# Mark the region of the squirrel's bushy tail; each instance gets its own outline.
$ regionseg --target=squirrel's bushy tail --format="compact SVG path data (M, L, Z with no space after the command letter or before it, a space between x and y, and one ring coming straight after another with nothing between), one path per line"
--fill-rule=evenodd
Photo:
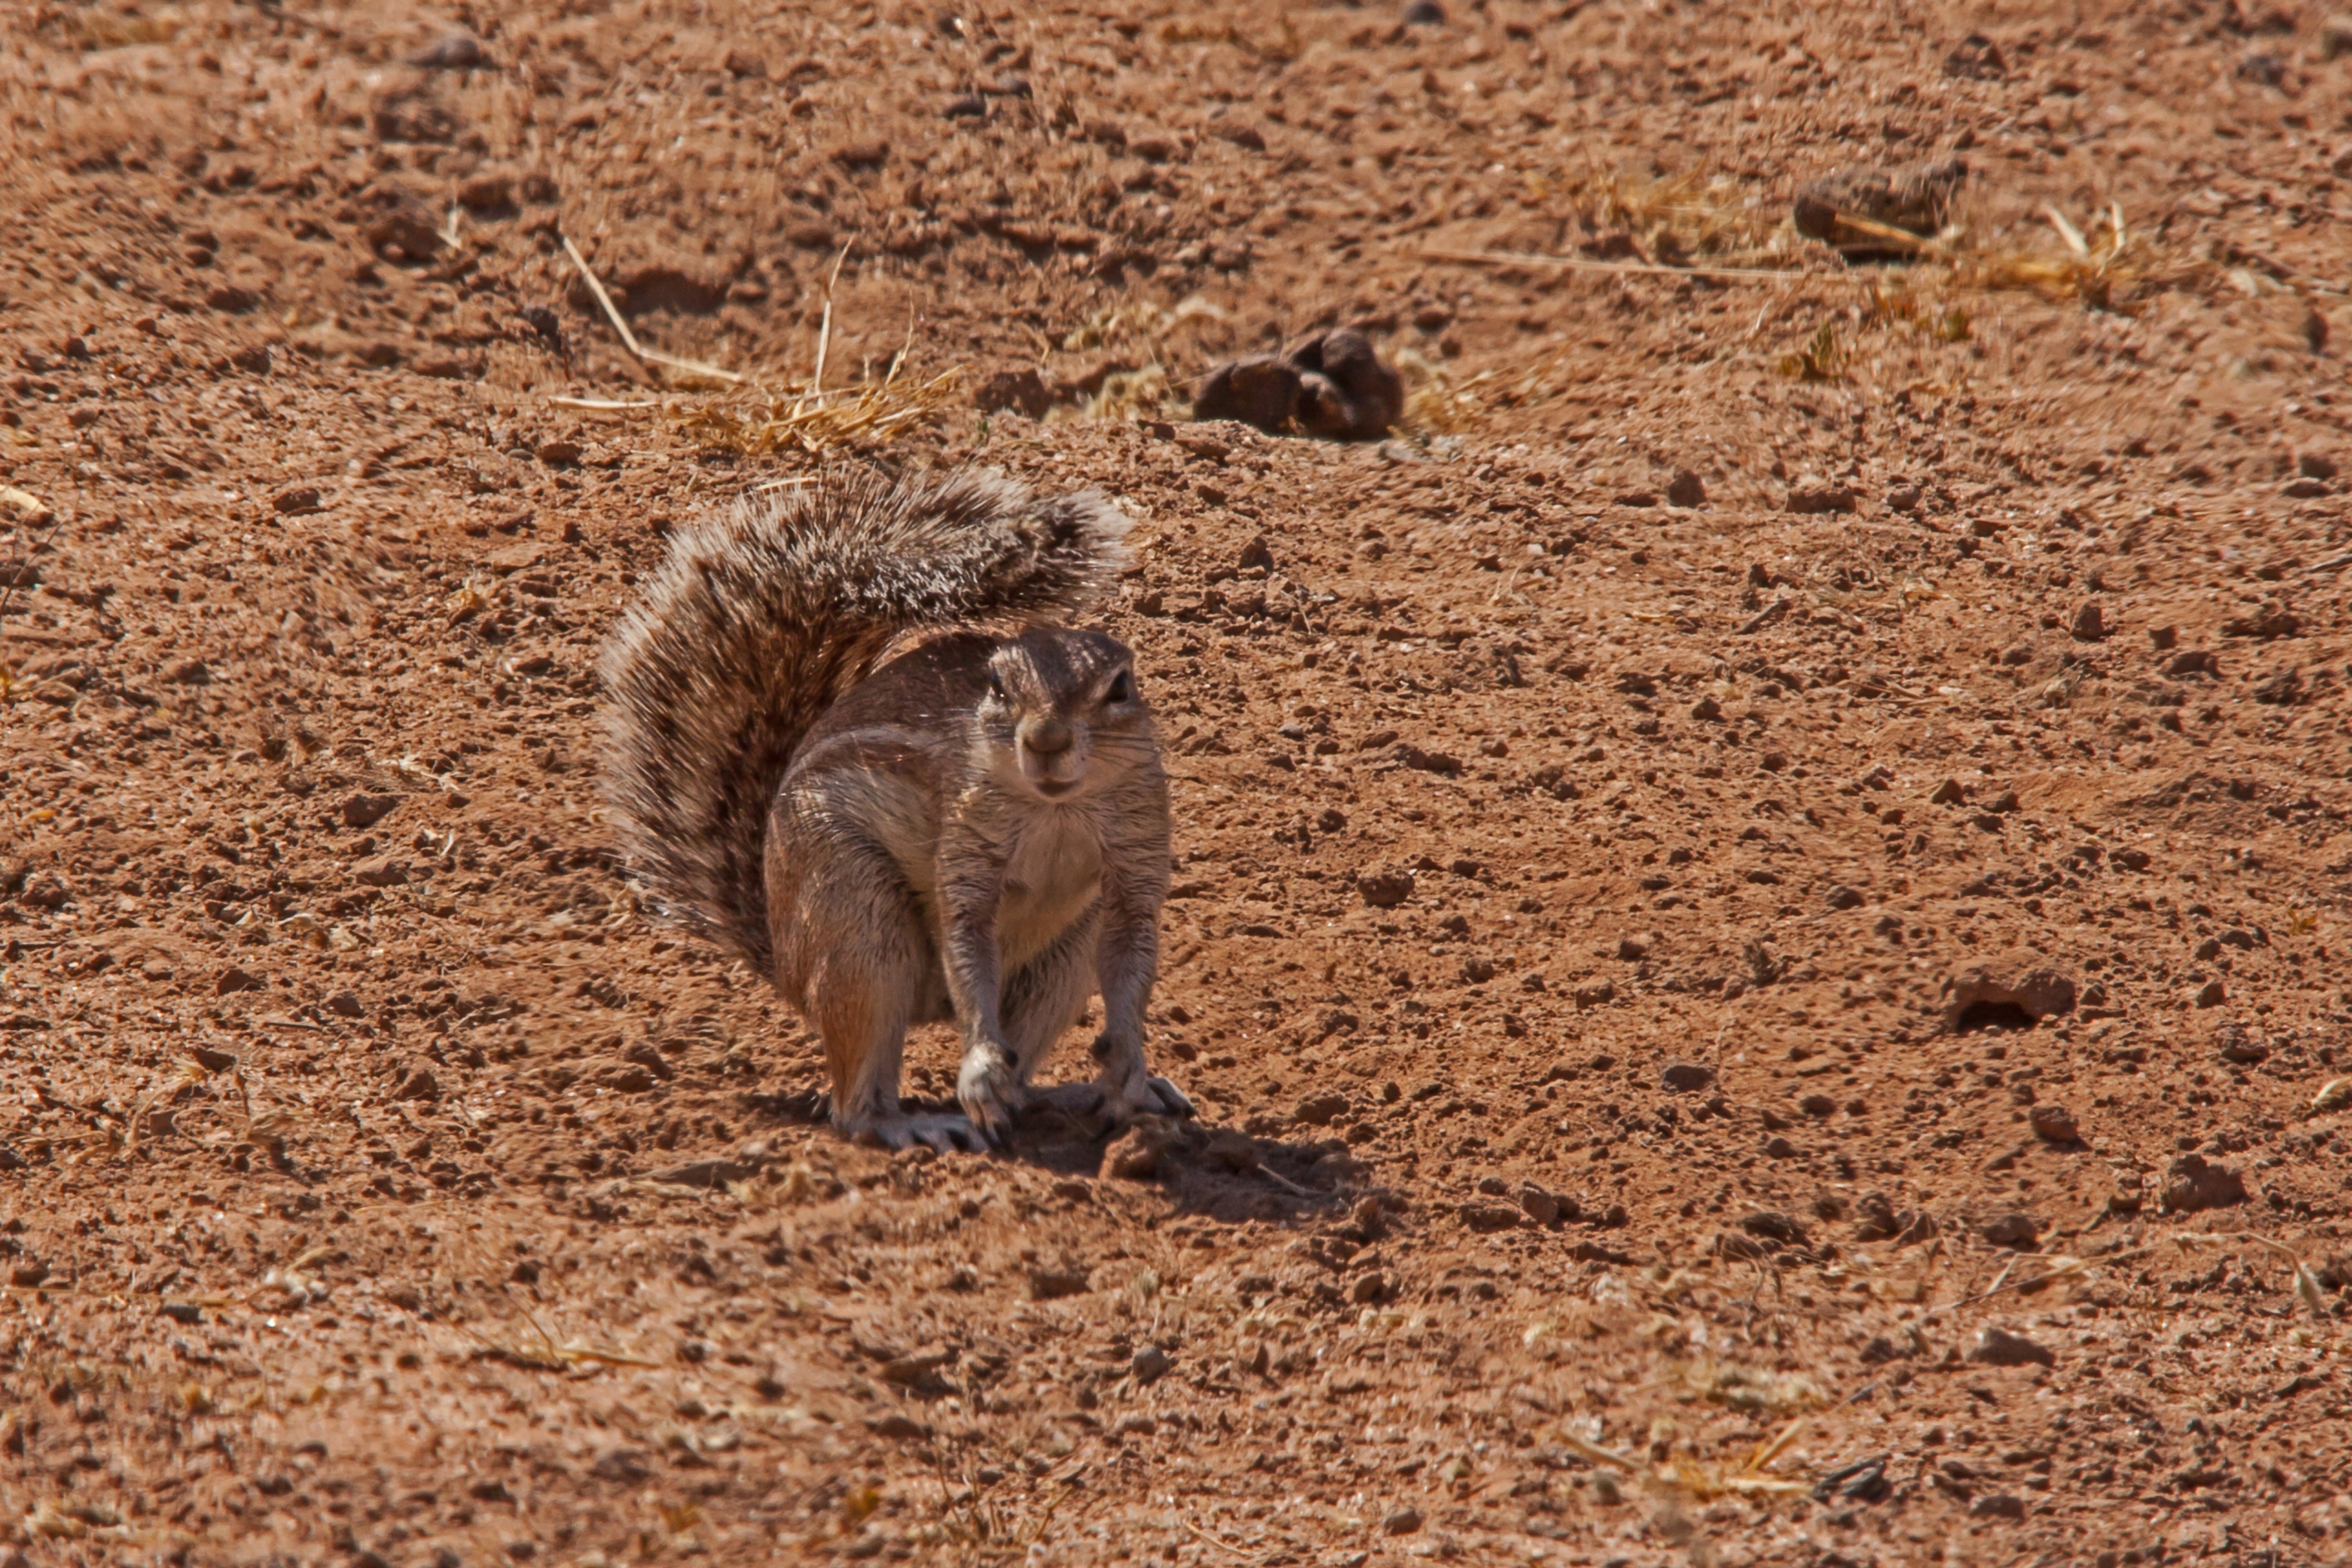
M1127 517L1094 490L1041 501L1016 481L990 471L898 479L835 469L772 499L748 500L678 531L665 560L608 641L600 665L607 709L606 786L624 854L662 910L732 947L764 973L772 965L762 862L770 807L797 745L825 709L873 669L897 638L921 630L1060 621L1092 601L1122 562Z

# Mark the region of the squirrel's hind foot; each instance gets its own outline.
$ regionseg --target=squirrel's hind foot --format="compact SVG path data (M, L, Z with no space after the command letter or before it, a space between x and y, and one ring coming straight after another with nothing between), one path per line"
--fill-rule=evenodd
M896 1152L920 1143L942 1152L985 1152L991 1145L982 1131L965 1116L950 1113L925 1113L878 1118L852 1133L857 1141L869 1142Z
M1168 1079L1145 1075L1139 1091L1121 1094L1102 1079L1032 1089L1033 1101L1048 1104L1068 1114L1122 1128L1142 1115L1190 1119L1197 1114L1193 1104Z
M1187 1097L1168 1079L1152 1075L1146 1079L1150 1095L1158 1101L1156 1113L1180 1119L1191 1119L1196 1116L1196 1109ZM1152 1108L1147 1107L1143 1114L1155 1113Z

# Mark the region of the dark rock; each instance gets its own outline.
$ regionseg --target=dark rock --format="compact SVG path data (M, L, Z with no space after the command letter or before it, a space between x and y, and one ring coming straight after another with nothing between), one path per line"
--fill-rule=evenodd
M1035 1300L1057 1300L1086 1293L1089 1288L1087 1274L1083 1270L1073 1268L1038 1268L1031 1270L1027 1281L1029 1296Z
M436 1100L440 1092L437 1080L429 1070L420 1067L410 1071L394 1089L393 1098L397 1100Z
M1895 1246L1900 1248L1920 1244L1934 1239L1939 1233L1940 1227L1932 1215L1922 1211L1906 1211L1895 1217L1902 1227L1895 1238Z
M1517 1228L1521 1222L1523 1211L1518 1207L1495 1203L1474 1202L1462 1205L1458 1212L1463 1221L1475 1233L1488 1234Z
M1381 1521L1381 1529L1383 1534L1394 1536L1414 1533L1422 1529L1424 1521L1423 1514L1416 1509L1408 1507L1389 1513ZM1434 7L1434 0L1419 0L1419 4Z
M458 114L436 97L429 76L421 71L403 74L376 91L370 100L369 115L371 130L379 141L390 142L430 143L453 142L463 125ZM409 255L422 257L430 251L411 251Z
M2106 622L2102 605L2098 600L2090 600L2081 605L2070 625L2070 635L2077 641L2098 642L2112 635L2115 628Z
M1139 1118L1106 1149L1102 1168L1107 1174L1125 1180L1150 1181L1160 1173L1163 1158L1177 1141L1171 1127L1159 1118Z
M2223 1026L2218 1033L2219 1052L2224 1059L2237 1065L2255 1065L2266 1059L2270 1054L2270 1048L2266 1043L2254 1037L2241 1025L2233 1023Z
M1964 1353L1964 1360L1970 1363L2003 1367L2034 1364L2046 1366L2054 1365L2056 1357L2048 1348L2032 1340L1989 1324L1971 1338Z
M1769 1157L1776 1159L1794 1158L1800 1152L1785 1136L1776 1135L1767 1141L1762 1151Z
M1706 488L1700 476L1689 468L1680 468L1675 470L1664 492L1666 501L1669 506L1681 509L1694 508L1704 504L1706 499Z
M258 991L265 988L265 983L247 971L234 966L222 973L215 984L215 994L223 995L249 991Z
M1739 1220L1739 1227L1749 1235L1783 1245L1806 1245L1810 1238L1808 1230L1801 1222L1780 1211L1759 1211L1749 1213Z
M480 41L469 33L461 30L450 33L409 57L409 64L424 69L466 70L480 68L489 63Z
M353 865L352 873L353 879L364 886L383 888L404 884L409 879L405 864L389 854L371 857Z
M2052 1143L2070 1144L2081 1142L2079 1126L2074 1114L2064 1107L2053 1104L2040 1104L2032 1107L2029 1114L2029 1125L2036 1137Z
M1323 1093L1302 1100L1294 1110L1293 1121L1303 1125L1328 1126L1349 1108L1346 1096L1335 1093Z
M1525 1184L1517 1191L1517 1199L1523 1212L1538 1226L1549 1226L1563 1218L1563 1205L1559 1197L1531 1184Z
M1257 356L1220 364L1200 383L1195 392L1193 416L1198 421L1234 420L1272 433L1286 430L1298 412L1304 378L1294 365L1271 356Z
M1969 1513L1971 1518L2021 1521L2026 1517L2027 1508L2022 1500L2010 1494L1990 1494L1976 1498L1969 1505Z
M1817 1500L1826 1501L1834 1498L1864 1502L1876 1502L1886 1497L1892 1489L1885 1474L1888 1455L1881 1454L1857 1460L1831 1471L1821 1478L1814 1485L1813 1495Z
M2037 1245L2039 1234L2038 1223L2030 1216L2016 1212L1999 1216L1984 1226L1980 1233L1984 1240L1992 1245L2030 1251Z
M1390 872L1360 877L1357 889L1367 905L1375 908L1393 908L1411 898L1414 890L1414 878L1408 872Z
M1855 1234L1862 1241L1881 1241L1893 1238L1903 1228L1889 1198L1883 1193L1873 1193L1864 1196L1855 1205Z
M1791 489L1786 500L1786 509L1792 513L1810 515L1854 512L1857 504L1854 491L1846 486L1820 483L1800 485Z
M1661 1081L1664 1088L1675 1093L1696 1093L1705 1089L1714 1083L1717 1075L1715 1069L1703 1064L1679 1062L1669 1065L1661 1071Z
M650 1456L643 1450L625 1447L615 1447L602 1452L592 1464L592 1472L601 1479L633 1486L643 1483L650 1475Z
M2274 603L2264 603L2253 615L2233 617L2224 622L2221 634L2226 637L2269 640L2299 636L2304 625L2300 616Z
M1331 439L1370 440L1382 438L1402 416L1405 393L1402 375L1379 359L1369 338L1360 331L1343 328L1304 340L1288 349L1284 358L1301 375L1296 421L1307 434Z
M398 796L355 794L346 798L341 808L341 817L346 826L362 829L371 827L386 816L398 805Z
M1859 890L1852 887L1841 884L1831 888L1826 896L1826 900L1831 910L1843 910L1862 907L1866 901L1865 896Z
M459 184L457 195L459 204L470 211L479 213L499 213L510 208L514 205L514 179L507 173L493 171L472 175Z
M1172 1360L1157 1346L1147 1345L1135 1352L1130 1363L1130 1372L1139 1384L1149 1384L1167 1374L1172 1368Z
M1973 1009L1981 1017L1992 1011L2014 1007L2033 1022L2072 1011L2077 999L2074 981L2052 966L2046 958L2025 948L1999 958L1969 965L1948 980L1946 1010L1948 1026L1957 1030L1969 1021Z
M2243 1204L2248 1197L2242 1176L2235 1170L2210 1163L2200 1155L2190 1152L2173 1162L2166 1172L2160 1195L2161 1206L2168 1213L2193 1213Z
M394 180L380 180L363 190L355 200L362 237L370 247L380 253L395 248L403 259L422 261L432 257L442 247L439 223L429 205L406 186Z
M1035 366L1005 366L993 371L981 382L974 395L974 405L984 412L1014 411L1033 419L1042 418L1053 405L1053 395Z
M2006 75L2006 61L1998 45L1982 34L1971 33L1952 48L1945 58L1944 68L1948 75L1966 79L1999 80Z
M1801 234L1834 245L1852 260L1897 258L1916 253L1916 248L1840 220L1848 216L1927 239L1943 228L1952 198L1969 173L1964 160L1949 157L1894 171L1863 168L1843 170L1801 187L1794 202L1793 219Z

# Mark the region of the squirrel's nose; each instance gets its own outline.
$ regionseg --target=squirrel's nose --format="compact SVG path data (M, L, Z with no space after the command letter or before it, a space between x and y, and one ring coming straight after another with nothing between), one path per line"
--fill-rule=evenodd
M1032 722L1022 727L1021 739L1023 745L1030 752L1044 756L1056 755L1068 750L1072 742L1071 727L1066 722L1049 720Z

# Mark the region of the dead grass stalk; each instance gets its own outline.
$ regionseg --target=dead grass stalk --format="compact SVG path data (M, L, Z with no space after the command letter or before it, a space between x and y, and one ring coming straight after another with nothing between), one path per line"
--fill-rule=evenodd
M816 455L846 446L880 444L940 415L961 385L961 369L952 367L925 382L904 377L912 340L894 357L880 382L828 392L822 387L830 347L835 284L851 247L844 245L827 279L814 365L806 384L775 391L749 374L648 349L639 342L572 241L565 236L566 250L627 351L642 363L742 389L737 399L683 405L662 400L551 399L553 404L606 415L655 411L699 447L745 455L770 455L795 451Z

